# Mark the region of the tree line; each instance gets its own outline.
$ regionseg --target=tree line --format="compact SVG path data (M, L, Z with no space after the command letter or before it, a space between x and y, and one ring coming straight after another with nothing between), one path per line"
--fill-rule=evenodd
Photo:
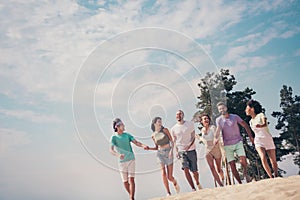
M205 113L209 114L214 122L216 118L219 114L216 106L218 102L222 101L227 104L229 113L233 113L238 115L249 124L250 117L245 115L245 110L246 104L256 92L252 89L248 87L241 91L234 91L233 89L237 82L234 75L232 75L228 69L221 69L219 73L208 73L202 78L198 84L200 91L196 105L197 111L194 116L195 117L201 113ZM280 107L281 111L273 111L271 115L278 120L275 127L279 132L279 136L273 138L276 148L276 157L277 161L283 161L286 155L292 154L293 158L294 164L298 166L298 173L300 176L300 152L299 148L300 136L300 96L294 95L291 87L284 85L280 91ZM244 129L240 127L241 134L243 137L244 146L248 163L248 175L258 180L263 179L268 177L262 166L261 161L255 149L251 144ZM286 173L283 169L279 169L279 177ZM269 102L262 102L266 104Z

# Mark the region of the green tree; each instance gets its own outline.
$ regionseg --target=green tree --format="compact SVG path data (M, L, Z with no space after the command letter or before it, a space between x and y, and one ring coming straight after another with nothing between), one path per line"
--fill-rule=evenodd
M199 102L195 105L199 110L200 111L196 113L196 115L200 113L207 113L211 115L213 120L214 119L218 116L218 111L215 105L219 102L221 101L226 102L226 94L232 90L234 85L237 83L234 76L230 74L229 70L227 69L222 69L221 68L220 73L207 73L205 77L201 79L199 83L198 82L198 86L200 89L200 95L198 98Z
M293 160L295 165L298 165L299 169L298 173L300 176L300 152L299 148L300 136L300 97L296 95L294 97L292 88L285 85L283 87L280 91L280 96L281 100L280 107L282 111L280 112L273 112L272 115L273 117L277 118L277 124L275 128L281 131L279 137L275 138L275 142L277 151L281 156L281 160L284 155L293 154Z

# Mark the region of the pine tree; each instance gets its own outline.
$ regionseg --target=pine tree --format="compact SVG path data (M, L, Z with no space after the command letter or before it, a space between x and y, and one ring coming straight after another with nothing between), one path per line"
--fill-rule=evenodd
M280 112L273 112L272 115L273 117L277 118L277 124L275 128L281 131L280 136L275 139L275 143L277 150L278 154L280 154L280 160L282 160L283 156L287 155L291 153L293 157L294 164L298 166L299 168L298 174L300 175L300 152L299 148L300 136L300 97L296 95L294 97L292 88L284 85L280 92L280 96L281 100L280 107L283 110Z

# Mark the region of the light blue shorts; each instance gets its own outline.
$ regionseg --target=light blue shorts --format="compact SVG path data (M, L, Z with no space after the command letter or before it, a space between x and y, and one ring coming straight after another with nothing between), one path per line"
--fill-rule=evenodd
M157 150L157 158L159 163L163 165L169 165L173 163L173 156L170 156L171 147L167 148L165 148Z
M235 160L234 153L236 153L239 157L242 156L246 156L243 145L243 142L241 141L236 144L224 146L224 149L226 153L227 162L231 162L231 161Z

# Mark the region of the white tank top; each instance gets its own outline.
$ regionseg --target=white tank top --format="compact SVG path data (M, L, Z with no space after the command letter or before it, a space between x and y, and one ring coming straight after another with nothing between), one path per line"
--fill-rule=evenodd
M201 133L202 131L202 137L207 141L213 141L214 137L215 128L217 128L213 125L211 125L210 124L209 129L208 131L205 135L203 127Z

